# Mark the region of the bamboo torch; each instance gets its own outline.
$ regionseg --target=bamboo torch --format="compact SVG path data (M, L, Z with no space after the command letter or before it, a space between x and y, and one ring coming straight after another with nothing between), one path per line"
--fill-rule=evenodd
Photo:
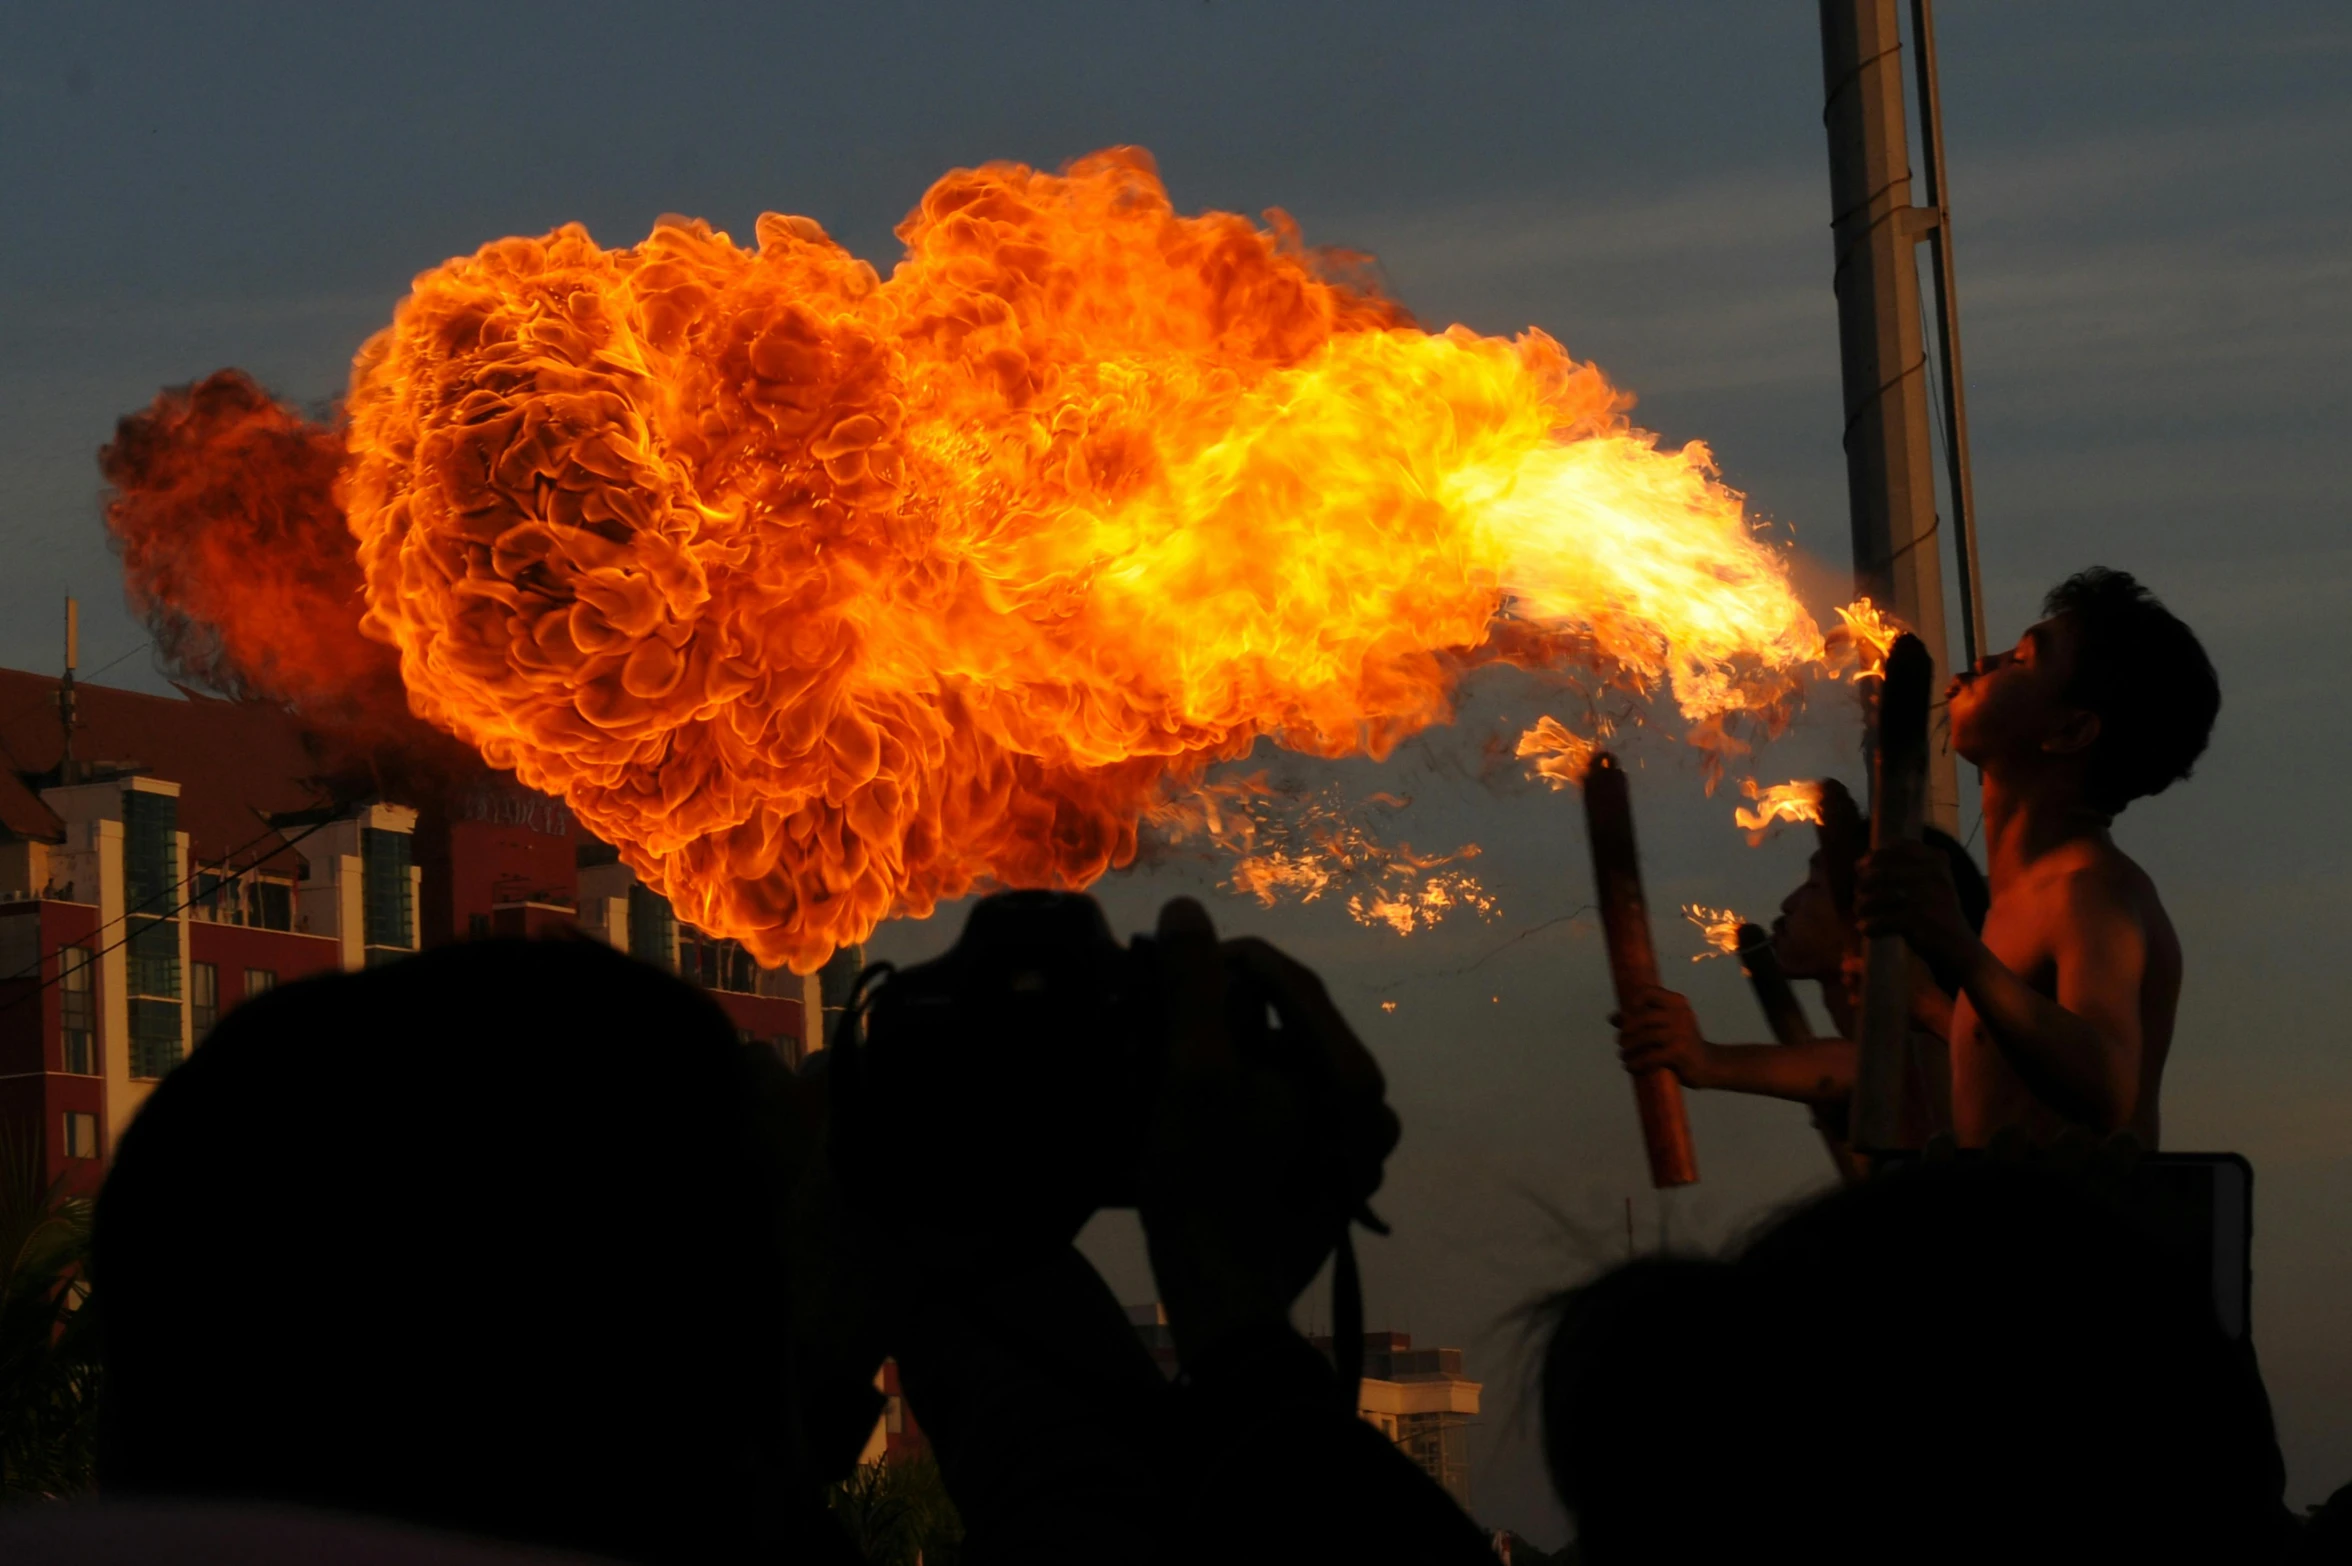
M1801 1006L1772 949L1766 931L1752 923L1742 923L1736 933L1738 957L1776 1041L1784 1046L1811 1042L1815 1039Z
M1927 722L1933 662L1919 638L1905 633L1889 651L1880 693L1873 758L1870 846L1874 851L1898 841L1917 841L1923 832L1927 777ZM1866 947L1857 1072L1850 1123L1854 1146L1863 1152L1898 1151L1910 1021L1911 953L1901 937L1881 936L1870 939Z
M1658 986L1659 978L1633 828L1627 777L1615 758L1606 751L1595 754L1583 782L1589 843L1613 986L1621 1010L1643 990ZM1666 1069L1653 1069L1634 1076L1637 1104L1654 1187L1661 1189L1697 1183L1698 1173L1679 1081Z

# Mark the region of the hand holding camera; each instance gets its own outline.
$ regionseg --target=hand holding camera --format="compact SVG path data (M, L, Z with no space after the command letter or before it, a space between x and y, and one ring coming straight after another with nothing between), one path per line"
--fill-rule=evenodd
M1259 940L1219 943L1205 910L1187 898L1166 907L1157 934L1120 947L1090 897L1013 891L981 900L955 947L935 960L887 976L838 1041L831 1064L832 1156L843 1189L870 1221L932 1270L970 1271L1018 1264L1064 1246L1100 1207L1139 1206L1180 1353L1188 1359L1244 1325L1281 1320L1374 1190L1399 1131L1378 1070L1311 972Z
M1218 941L1206 910L1190 899L1177 899L1160 913L1157 947L1169 987L1169 1045L1144 1172L1141 1206L1151 1257L1180 1355L1187 1362L1251 1327L1280 1324L1381 1179L1381 1165L1399 1135L1378 1067L1342 1018L1315 974L1261 940ZM1261 1023L1268 1009L1278 1025L1269 1032Z

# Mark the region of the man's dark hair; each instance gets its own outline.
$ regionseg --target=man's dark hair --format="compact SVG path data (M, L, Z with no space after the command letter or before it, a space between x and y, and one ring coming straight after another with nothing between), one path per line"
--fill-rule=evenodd
M2059 583L2044 599L2044 615L2068 620L2075 629L2075 667L2069 698L2100 718L2100 734L2090 754L2090 802L2112 816L2134 799L2154 795L2187 776L2207 745L2220 704L2219 684L2210 659L2192 631L2128 573L2093 566Z

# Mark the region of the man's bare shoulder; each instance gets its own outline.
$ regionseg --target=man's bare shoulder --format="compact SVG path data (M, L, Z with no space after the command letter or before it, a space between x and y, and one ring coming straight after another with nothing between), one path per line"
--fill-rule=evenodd
M2049 913L2081 924L2123 920L2137 927L2154 940L2170 940L2171 926L2156 885L2144 869L2109 838L2076 839L2045 857L2031 879L2039 893L2037 899Z

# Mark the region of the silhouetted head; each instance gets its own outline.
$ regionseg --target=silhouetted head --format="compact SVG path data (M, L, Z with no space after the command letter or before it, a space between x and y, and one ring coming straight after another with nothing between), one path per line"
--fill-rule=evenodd
M2263 1393L2248 1356L2220 1333L2204 1281L2185 1274L2162 1244L2075 1182L1971 1158L1885 1175L1804 1206L1765 1231L1731 1263L1654 1264L1638 1309L1596 1309L1634 1267L1567 1297L1545 1366L1546 1449L1593 1563L1696 1558L1650 1547L1656 1536L1689 1537L1699 1508L1725 1515L1744 1555L1932 1560L2254 1560L2277 1543L2283 1475ZM1608 1433L1636 1434L1647 1456L1609 1451ZM1627 1495L1658 1518L1646 1532Z
M2109 816L2187 776L2206 747L2221 703L2217 675L2195 634L2128 573L2092 567L2057 585L2044 600L2044 619L2028 629L2010 652L1990 656L1953 682L1950 707L1954 749L1987 768L2078 767L2085 803Z
M1784 974L1793 979L1836 980L1857 939L1850 922L1838 909L1827 849L1816 850L1809 860L1808 877L1788 894L1772 927L1773 949ZM1925 841L1946 855L1960 903L1972 929L1981 931L1990 903L1989 884L1964 845L1949 834L1930 826L1923 834Z
M1724 1262L1689 1256L1653 1256L1632 1261L1548 1302L1549 1333L1541 1371L1540 1403L1544 1454L1557 1494L1575 1520L1580 1561L1599 1563L1735 1560L1754 1551L1733 1547L1752 1523L1708 1487L1741 1404L1726 1389L1741 1367L1734 1270Z
M757 1107L756 1064L713 1001L674 978L586 941L482 941L286 986L236 1009L154 1093L127 1133L98 1205L93 1279L107 1353L100 1464L109 1492L293 1501L647 1560L702 1562L776 1556L818 1517L796 1418L778 1174Z
M1851 935L1849 924L1839 910L1831 882L1825 851L1816 850L1809 859L1807 880L1798 884L1783 900L1770 930L1774 954L1784 974L1791 979L1814 980L1834 977Z

